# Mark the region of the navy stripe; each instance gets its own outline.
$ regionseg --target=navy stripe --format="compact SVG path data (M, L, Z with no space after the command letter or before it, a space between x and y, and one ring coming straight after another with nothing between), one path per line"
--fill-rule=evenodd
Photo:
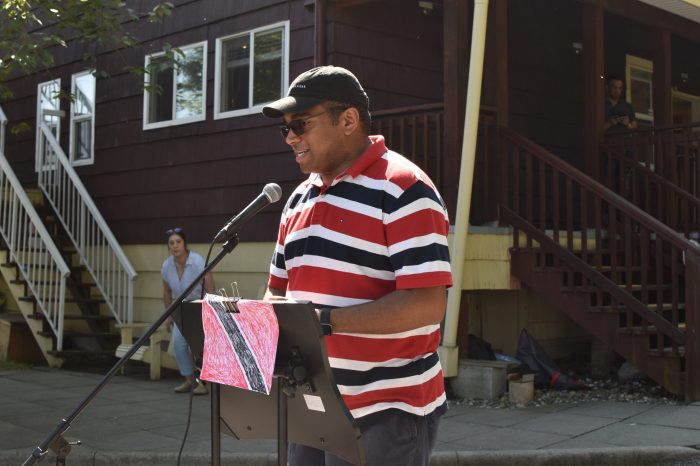
M407 249L391 256L391 262L396 265L396 269L407 266L418 265L434 261L441 261L450 262L449 251L448 246L435 243L433 243L420 247Z
M337 260L371 268L375 270L380 270L393 271L394 269L386 255L376 254L316 236L312 236L305 238L301 238L286 244L284 250L284 257L287 262L294 258L306 255L314 255Z
M419 179L418 181L405 190L398 199L393 198L390 196L385 197L386 202L383 208L384 212L390 214L420 199L428 198L445 208L443 201L436 192L428 185Z
M440 364L437 353L433 353L424 359L413 361L403 366L397 367L386 367L380 366L367 371L359 371L344 369L333 368L333 374L338 385L351 386L363 386L374 382L408 377L420 375L426 372L437 364Z
M341 182L327 189L327 194L363 204L378 209L382 209L383 204L385 204L384 197L390 197L387 192L379 189L373 189L366 186L362 186L354 183L345 182Z

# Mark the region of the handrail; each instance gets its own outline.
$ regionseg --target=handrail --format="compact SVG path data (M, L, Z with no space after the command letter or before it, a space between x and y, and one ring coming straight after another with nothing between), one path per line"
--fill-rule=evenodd
M38 307L45 316L51 329L56 336L56 349L61 351L63 343L64 311L67 278L70 273L70 269L61 255L4 155L4 151L0 151L0 232L9 250L11 259L17 266L32 294Z
M614 187L617 182L618 195L629 197L633 203L652 215L675 231L679 231L690 237L691 231L697 231L700 226L700 198L679 186L657 172L649 168L646 163L642 163L627 156L621 148L604 146L607 154L606 177L608 186ZM652 187L661 190L656 195L652 195ZM685 214L679 215L676 208L680 208ZM619 173L615 173L615 166L621 167ZM626 177L630 177L627 187ZM642 193L637 192L641 186Z
M501 205L501 214L504 221L523 231L537 241L541 247L547 251L556 255L573 269L597 285L629 308L633 308L635 312L662 331L680 343L685 345L686 335L674 326L627 293L614 282L593 268L588 264L560 245L540 230L510 209Z
M638 134L650 132L658 132L668 130L684 129L696 127L700 127L700 122L698 121L686 123L666 125L660 126L655 126L644 128L634 128L625 130L621 132L613 132L605 135L605 139L611 139L621 137L632 134Z
M41 121L39 136L39 186L43 190L79 253L82 262L95 280L95 284L102 293L108 306L119 324L133 322L133 282L137 275L131 264L76 173L52 132L46 124Z
M537 144L506 127L500 127L499 131L505 136L528 150L532 153L536 153L539 158L580 184L585 185L587 189L619 210L624 211L635 220L650 230L658 232L662 238L677 247L685 251L691 251L700 255L700 247L682 237L675 231L630 202L616 194L610 189L601 184Z
M0 152L4 153L5 143L5 133L6 127L8 120L4 112L0 106Z

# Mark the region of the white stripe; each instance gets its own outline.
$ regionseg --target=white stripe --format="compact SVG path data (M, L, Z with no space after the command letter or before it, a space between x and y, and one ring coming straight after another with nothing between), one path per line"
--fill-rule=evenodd
M431 234L420 236L416 236L394 244L389 246L389 254L393 256L393 255L403 251L417 247L421 247L435 244L439 244L444 246L448 246L447 236L437 233L429 233Z
M307 265L310 266L323 268L329 270L359 275L364 277L392 281L396 278L393 271L379 270L329 258L308 254L301 256L285 261L285 264L288 270Z
M276 267L273 265L271 265L270 270L270 274L276 277L287 281L288 277L286 270Z
M350 411L352 415L355 419L380 411L393 408L402 410L418 416L426 416L434 411L445 402L446 398L445 393L444 393L432 402L423 407L417 407L401 402L386 402L378 403L360 408L354 409Z
M434 332L439 328L439 324L433 324L402 332L389 334L377 334L355 333L342 333L344 335L367 338L370 339L399 339L417 336L422 336L429 335Z
M340 197L328 194L318 201L319 203L324 202L340 209L361 214L371 218L378 219L378 220L382 218L382 210L378 208L363 203Z
M379 362L371 362L354 360L328 357L330 367L338 369L345 369L359 371L367 371L379 367L401 367L411 363L417 360L423 359L433 354L434 353L427 353L429 354L419 355L415 359L399 358L395 358Z
M340 307L344 307L361 304L371 301L367 299L360 299L344 297L298 290L297 290L287 292L290 297L296 300L305 300L317 303L321 303L328 306Z
M349 177L343 181L362 186L363 187L373 189L379 191L383 191L397 199L403 194L404 190L396 184L386 179L377 179L368 177L364 175L360 175L353 178Z
M355 386L337 385L339 392L343 395L356 395L377 390L404 387L408 387L422 385L440 373L441 369L441 365L438 360L430 369L420 374L407 377L379 380L366 385Z
M405 266L396 271L396 278L401 277L426 273L439 272L449 272L451 271L449 262L443 261L433 261L422 263L417 265Z
M444 217L445 213L441 204L428 197L422 197L402 207L390 214L385 214L385 223L389 224L403 218L414 214L417 212L424 210L434 210Z

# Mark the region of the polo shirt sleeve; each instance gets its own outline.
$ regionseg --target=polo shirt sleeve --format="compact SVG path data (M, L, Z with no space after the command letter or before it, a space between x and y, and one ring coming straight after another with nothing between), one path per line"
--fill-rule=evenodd
M285 261L284 252L284 244L286 233L284 220L286 217L287 211L286 207L283 212L282 217L278 231L278 236L273 253L270 268L268 284L268 287L281 290L286 290L287 288L288 278Z
M423 181L418 180L408 188L394 201L389 203L385 218L385 229L390 261L395 272L397 289L423 288L442 285L448 287L452 285L449 251L447 239L449 228L449 222L444 203L433 187Z

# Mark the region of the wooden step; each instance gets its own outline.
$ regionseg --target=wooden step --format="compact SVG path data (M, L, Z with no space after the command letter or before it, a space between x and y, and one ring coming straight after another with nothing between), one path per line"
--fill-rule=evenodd
M63 331L64 342L68 338L73 338L94 337L103 338L105 337L120 338L120 334L116 332L87 332L67 331ZM38 331L37 334L44 337L51 337L55 334L51 331Z
M79 315L71 314L69 315L64 315L64 320L77 320L94 321L103 322L116 320L113 316L109 315ZM34 313L27 315L27 317L36 320L44 320L45 317L43 313Z
M101 304L105 303L105 299L103 298L92 297L88 298L81 297L77 298L68 296L66 296L65 301L67 303L76 303L97 304ZM30 295L17 298L21 301L34 303L36 300L35 296Z
M72 358L77 356L79 357L83 356L92 357L96 356L101 357L114 357L114 351L104 350L91 350L91 351L72 349L66 350L50 350L46 352L53 356L63 358Z

